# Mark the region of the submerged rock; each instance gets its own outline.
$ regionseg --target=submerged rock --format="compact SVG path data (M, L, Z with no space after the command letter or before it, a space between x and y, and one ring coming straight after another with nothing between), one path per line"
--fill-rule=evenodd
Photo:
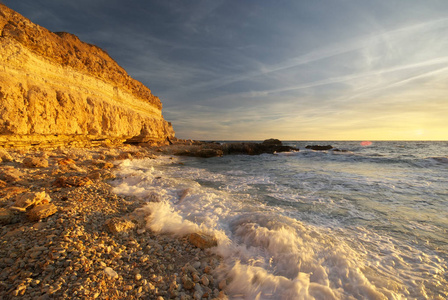
M330 150L334 148L330 145L324 145L326 146L318 145L308 145L304 148L318 151L321 151Z
M189 236L189 242L199 248L204 249L213 247L217 246L217 242L216 238L213 237L202 233L191 233Z
M238 154L259 155L265 153L272 154L278 152L300 151L298 149L293 147L281 145L274 141L273 142L261 143L231 143L222 145L222 147L224 154Z
M264 140L262 143L263 145L267 145L282 146L282 142L280 140L271 138L271 139Z
M219 157L223 155L223 151L220 149L196 149L193 148L189 149L184 149L179 151L174 154L180 156L184 156L199 157L204 158Z

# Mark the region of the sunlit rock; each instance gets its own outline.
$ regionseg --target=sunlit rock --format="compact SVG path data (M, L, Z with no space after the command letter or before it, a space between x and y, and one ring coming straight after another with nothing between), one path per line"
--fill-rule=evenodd
M150 90L141 83L133 79L104 51L96 46L82 42L74 35L67 33L54 33L33 23L0 3L0 69L0 146L7 147L81 146L95 144L121 142L140 135L144 141L162 142L174 137L174 132L170 123L166 122L161 113L162 105L158 97L152 95Z

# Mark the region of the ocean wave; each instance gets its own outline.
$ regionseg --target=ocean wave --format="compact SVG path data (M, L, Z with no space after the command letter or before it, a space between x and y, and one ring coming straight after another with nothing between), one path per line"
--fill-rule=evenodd
M444 164L448 164L448 156L444 156L440 157L431 157L427 158L430 159L439 163Z
M162 163L155 160L141 162L125 160L117 174L115 192L130 195L134 195L151 201L142 209L148 211L147 227L155 232L183 235L199 231L215 236L219 245L213 250L223 258L223 263L217 275L228 280L227 293L235 299L378 299L423 298L434 294L434 289L442 291L441 287L433 286L433 282L447 283L443 276L447 264L435 255L425 254L412 244L398 241L388 236L383 236L361 226L343 227L335 221L332 226L307 223L294 217L294 213L286 207L265 204L249 193L241 194L254 185L262 186L265 193L284 201L295 202L305 201L307 196L294 196L293 190L281 185L276 186L269 173L254 175L258 169L240 171L227 169L215 172L178 164L169 159L163 159ZM251 162L269 169L264 163L276 164L276 160L271 157L251 158ZM220 188L205 187L197 182L208 179L221 182ZM311 189L317 193L326 183L319 181L322 186L312 185ZM303 180L315 174L302 172L299 177ZM152 201L156 193L158 201ZM370 213L367 219L375 219ZM353 176L361 182L362 177Z

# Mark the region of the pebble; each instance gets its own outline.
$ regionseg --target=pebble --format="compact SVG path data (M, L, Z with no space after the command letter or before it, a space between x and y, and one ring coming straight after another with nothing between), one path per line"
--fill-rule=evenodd
M210 283L209 279L208 279L207 275L203 275L201 278L201 281L204 286L208 286Z
M218 287L219 285L219 289L224 290L227 285L225 278L224 280L220 281Z
M182 278L182 282L184 287L187 289L193 289L195 286L195 284L188 275L184 275Z
M211 275L220 262L217 257L191 245L187 237L178 238L155 234L144 227L145 216L131 213L144 203L140 200L132 197L112 194L110 185L104 180L107 170L98 168L92 161L92 157L103 159L119 157L121 149L73 149L48 151L45 155L29 151L11 153L10 169L15 181L2 181L7 186L0 188L0 201L6 201L24 193L46 193L48 199L58 210L41 221L29 222L23 213L15 212L19 217L14 224L0 226L2 240L0 251L0 299L8 299L13 296L25 299L65 299L69 298L96 299L212 299L222 291ZM110 218L135 222L136 227L112 234L105 224ZM21 162L26 158L34 156L48 162L48 166L25 168ZM89 185L76 184L79 177L89 177L94 171L100 175ZM66 179L61 186L53 186L53 180L61 176ZM140 149L141 154L134 156L130 145L125 151L135 157L144 156L147 150ZM15 185L24 185L26 189L15 188ZM32 206L23 208L28 211ZM144 219L140 224L138 218Z

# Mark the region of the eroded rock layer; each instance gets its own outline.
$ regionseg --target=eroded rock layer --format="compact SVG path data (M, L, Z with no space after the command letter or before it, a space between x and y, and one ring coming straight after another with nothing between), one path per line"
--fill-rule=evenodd
M151 94L150 90L141 83L131 78L106 52L95 46L80 41L76 36L66 33L54 33L34 23L0 3L0 146L28 145L47 146L65 144L75 141L77 146L105 140L122 141L138 136L143 142L162 142L175 135L170 123L165 121L161 112L162 106L159 98Z

